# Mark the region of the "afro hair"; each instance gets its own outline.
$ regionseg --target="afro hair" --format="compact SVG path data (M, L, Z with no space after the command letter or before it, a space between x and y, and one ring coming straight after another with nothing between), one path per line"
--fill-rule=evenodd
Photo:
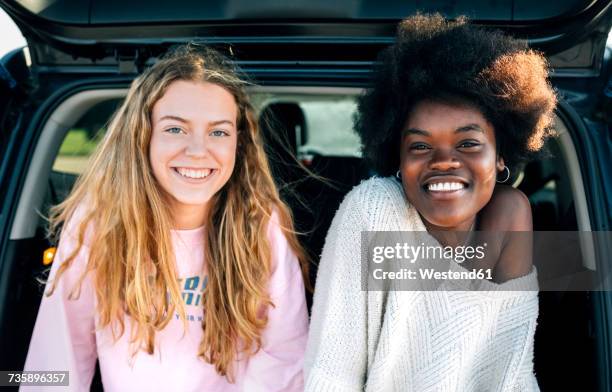
M418 14L404 20L399 25L395 44L381 52L373 86L359 99L355 127L362 141L364 157L379 175L388 176L398 171L401 131L412 108L423 99L453 104L461 102L478 108L495 129L497 151L511 171L524 162L534 158L541 149L546 139L554 134L552 127L556 96L547 78L548 72L547 62L542 55L528 48L525 41L515 39L498 31L491 31L468 23L464 16L450 22L439 14L428 15Z

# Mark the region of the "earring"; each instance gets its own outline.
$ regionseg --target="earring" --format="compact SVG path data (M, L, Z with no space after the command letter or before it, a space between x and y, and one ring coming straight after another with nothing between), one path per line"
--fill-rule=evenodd
M401 179L401 174L400 170L398 170L395 175L395 176L401 183L402 177Z
M510 177L510 171L508 167L506 166L503 167L505 168L501 171L506 171L507 169L507 174L504 180L500 181L501 180L496 180L497 183L504 183L508 181Z

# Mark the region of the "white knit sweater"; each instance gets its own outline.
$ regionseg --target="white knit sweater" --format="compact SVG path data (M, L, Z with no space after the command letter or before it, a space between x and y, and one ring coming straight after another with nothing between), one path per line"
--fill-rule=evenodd
M337 212L327 236L318 273L305 365L306 391L507 391L514 392L539 390L533 371L533 344L538 312L537 281L535 269L528 275L500 284L485 282L487 291L361 291L360 252L361 231L426 231L416 210L408 204L401 186L392 178L375 178L363 182L348 194Z

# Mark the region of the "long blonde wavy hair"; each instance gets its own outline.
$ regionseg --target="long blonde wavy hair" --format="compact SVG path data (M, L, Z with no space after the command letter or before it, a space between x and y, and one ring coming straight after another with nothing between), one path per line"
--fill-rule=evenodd
M249 356L261 348L261 334L268 321L261 311L262 306L273 306L267 291L271 270L271 251L267 236L267 228L272 212L276 210L280 225L291 247L300 261L305 282L309 288L306 255L297 239L289 209L279 198L262 145L257 121L245 89L247 84L231 61L212 49L190 44L175 49L133 81L125 100L110 122L106 134L93 155L86 171L81 175L69 197L50 211L50 233L55 236L86 200L86 213L78 225L78 245L59 268L48 295L52 294L58 280L75 258L84 242L86 229L93 228L89 256L86 269L70 296L78 296L80 285L87 274L92 273L98 303L99 327L111 326L116 339L124 333L124 317L129 316L132 321L130 341L135 345L134 353L141 349L153 354L155 333L165 327L176 312L186 322L176 271L170 232L173 221L162 190L152 173L148 152L152 133L151 114L154 105L164 94L169 85L177 80L210 82L223 87L234 96L238 109L238 138L235 168L229 180L210 202L206 225L205 256L208 278L204 301L203 336L199 350L199 356L215 366L217 372L233 381L232 364L240 352Z

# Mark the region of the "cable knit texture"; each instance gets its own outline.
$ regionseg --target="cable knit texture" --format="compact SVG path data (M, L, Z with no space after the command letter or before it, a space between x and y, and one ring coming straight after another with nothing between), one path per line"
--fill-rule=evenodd
M401 185L392 178L374 178L361 183L346 196L335 217L328 233L319 268L305 362L306 391L506 391L510 392L539 390L533 371L533 344L538 312L537 281L535 267L528 275L500 284L485 281L485 291L363 291L361 287L361 255L360 244L362 231L426 231L418 212L406 201Z

